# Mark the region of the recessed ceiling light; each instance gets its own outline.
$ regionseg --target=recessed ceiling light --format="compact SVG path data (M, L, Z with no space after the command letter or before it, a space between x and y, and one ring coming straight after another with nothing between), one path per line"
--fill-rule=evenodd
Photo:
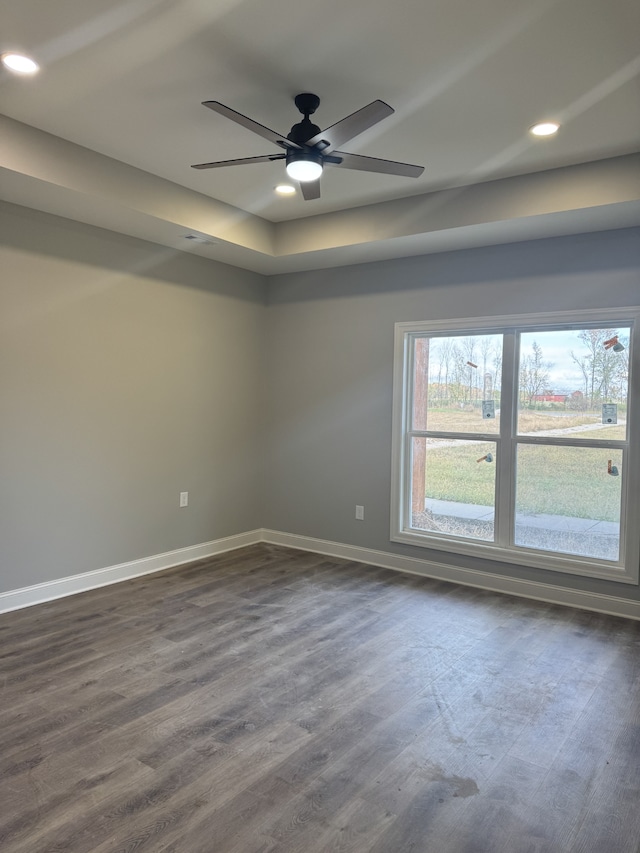
M296 194L296 190L294 186L286 184L282 184L275 187L275 192L284 196Z
M537 136L550 136L556 133L559 128L559 124L555 122L543 122L535 125L530 128L530 134Z
M11 71L20 74L34 74L39 70L39 66L34 60L27 56L12 52L3 53L1 59L4 66Z

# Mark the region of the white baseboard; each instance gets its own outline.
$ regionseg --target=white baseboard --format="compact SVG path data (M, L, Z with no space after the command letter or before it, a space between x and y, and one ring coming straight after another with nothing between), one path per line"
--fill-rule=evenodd
M398 555L371 549L265 529L262 533L262 541L364 563L385 568L531 599L599 612L605 614L640 620L640 601L514 578L502 575L452 566L436 562Z
M11 591L0 593L0 613L18 609L130 579L262 542L360 562L370 565L536 600L594 611L611 615L640 620L640 601L514 578L502 575L463 568L315 538L266 529L258 529L236 535L120 564Z
M0 594L0 613L18 609L120 582L233 550L262 541L262 530L255 530L236 535L132 561L34 585Z

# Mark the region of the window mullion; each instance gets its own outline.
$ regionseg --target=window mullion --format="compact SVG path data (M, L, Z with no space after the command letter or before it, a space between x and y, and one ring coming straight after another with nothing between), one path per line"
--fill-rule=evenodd
M496 483L496 507L495 536L496 544L505 547L510 546L513 541L515 506L515 472L516 444L513 439L515 402L517 398L518 365L517 337L514 330L504 332L500 410L500 431L497 452Z

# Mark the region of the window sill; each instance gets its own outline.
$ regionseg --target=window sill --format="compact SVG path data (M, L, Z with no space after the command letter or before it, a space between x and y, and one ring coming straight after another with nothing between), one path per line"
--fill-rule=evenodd
M439 536L435 534L427 534L409 528L392 533L391 541L422 548L445 551L487 560L509 563L513 565L577 575L584 577L604 579L629 584L638 584L637 569L635 575L627 568L619 564L612 564L587 557L572 555L553 555L518 546L502 547L495 544L467 540L453 536Z

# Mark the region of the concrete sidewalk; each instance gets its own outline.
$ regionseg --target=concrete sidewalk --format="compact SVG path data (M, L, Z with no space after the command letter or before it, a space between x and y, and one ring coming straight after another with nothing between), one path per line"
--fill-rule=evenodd
M541 514L525 515L518 512L516 519L516 526L536 528L543 530L577 533L590 533L605 536L619 536L619 523L549 514ZM427 498L425 502L425 508L436 516L442 516L463 521L477 521L492 522L494 518L494 511L493 507L438 500Z

